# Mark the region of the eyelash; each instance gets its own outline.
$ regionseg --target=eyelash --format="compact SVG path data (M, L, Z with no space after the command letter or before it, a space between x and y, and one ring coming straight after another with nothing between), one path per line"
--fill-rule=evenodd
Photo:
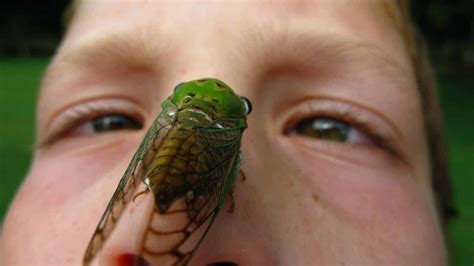
M392 154L398 156L398 153L393 144L395 138L386 133L382 133L378 122L373 118L367 113L352 105L324 99L325 100L310 101L305 103L294 112L283 126L283 134L287 136L291 136L291 131L302 121L309 118L329 118L342 121L355 129L359 130L368 136L376 146L387 150ZM324 107L325 103L331 106Z
M127 117L136 120L137 123L143 125L144 121L142 111L135 105L126 100L120 99L110 99L108 100L100 100L88 102L71 107L58 116L51 125L51 133L48 134L46 140L39 144L40 147L49 145L62 138L69 132L79 127L85 123L90 123L95 119L105 116L118 115Z

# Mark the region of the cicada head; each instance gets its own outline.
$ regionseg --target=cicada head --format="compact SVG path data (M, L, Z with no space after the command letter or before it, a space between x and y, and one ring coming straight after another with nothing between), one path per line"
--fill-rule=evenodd
M251 106L250 101L246 98L238 95L226 84L218 79L210 78L206 78L178 84L175 88L170 100L178 107L178 110L189 107L202 110L216 118L241 118L245 119L251 110Z

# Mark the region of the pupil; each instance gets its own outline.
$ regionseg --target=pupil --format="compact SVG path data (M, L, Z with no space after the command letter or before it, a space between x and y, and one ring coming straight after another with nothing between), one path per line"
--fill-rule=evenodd
M311 118L303 121L297 125L296 129L296 133L316 138L321 139L336 141L346 141L348 138L350 130L350 125L344 122L329 118Z
M141 125L136 121L132 119L122 115L106 115L108 116L103 116L95 118L92 122L93 129L97 132L101 132L119 129L140 129Z

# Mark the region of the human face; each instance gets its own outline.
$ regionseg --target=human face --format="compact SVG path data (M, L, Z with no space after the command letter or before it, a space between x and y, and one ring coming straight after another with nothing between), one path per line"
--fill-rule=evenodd
M224 2L140 2L95 0L79 2L70 28L45 76L41 89L38 107L38 143L45 143L36 150L31 169L16 197L4 222L2 244L4 265L71 265L80 263L88 242L107 203L138 144L160 109L160 104L179 82L206 77L217 77L231 86L237 93L250 99L254 106L242 144L244 181L237 180L234 191L235 209L233 213L221 212L192 262L193 266L230 260L240 265L322 265L343 263L372 265L381 263L423 265L444 265L446 254L433 200L425 135L414 73L401 36L395 25L397 17L388 1L368 0L352 1L316 0L309 2L282 1ZM132 215L130 211L122 217L129 225L117 228L97 261L113 265L118 255L136 250L136 244L141 235L140 205ZM145 125L141 130L117 130L98 134L90 128L90 117L120 113ZM311 125L328 117L330 126L340 120L348 135L331 142L325 135L316 136ZM64 121L67 113L86 116L72 124ZM69 131L51 140L51 136Z

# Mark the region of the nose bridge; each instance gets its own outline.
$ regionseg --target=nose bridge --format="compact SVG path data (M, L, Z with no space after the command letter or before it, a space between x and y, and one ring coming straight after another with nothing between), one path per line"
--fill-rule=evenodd
M192 41L180 47L180 51L176 52L178 56L174 58L172 64L168 65L172 79L177 79L181 81L186 81L198 79L206 77L212 77L222 79L231 76L230 74L233 70L233 66L223 60L224 56L222 51L217 47L210 46L204 41L200 39L203 37L196 37Z
M176 83L204 78L215 78L221 80L228 85L238 94L244 94L242 90L252 77L245 73L252 68L250 60L243 60L238 58L238 43L233 41L235 35L224 30L218 37L211 29L207 29L204 24L202 27L195 27L201 30L197 32L186 31L184 36L179 37L179 40L174 40L173 56L166 64L165 70L166 76L166 80ZM176 84L170 84L171 87Z

